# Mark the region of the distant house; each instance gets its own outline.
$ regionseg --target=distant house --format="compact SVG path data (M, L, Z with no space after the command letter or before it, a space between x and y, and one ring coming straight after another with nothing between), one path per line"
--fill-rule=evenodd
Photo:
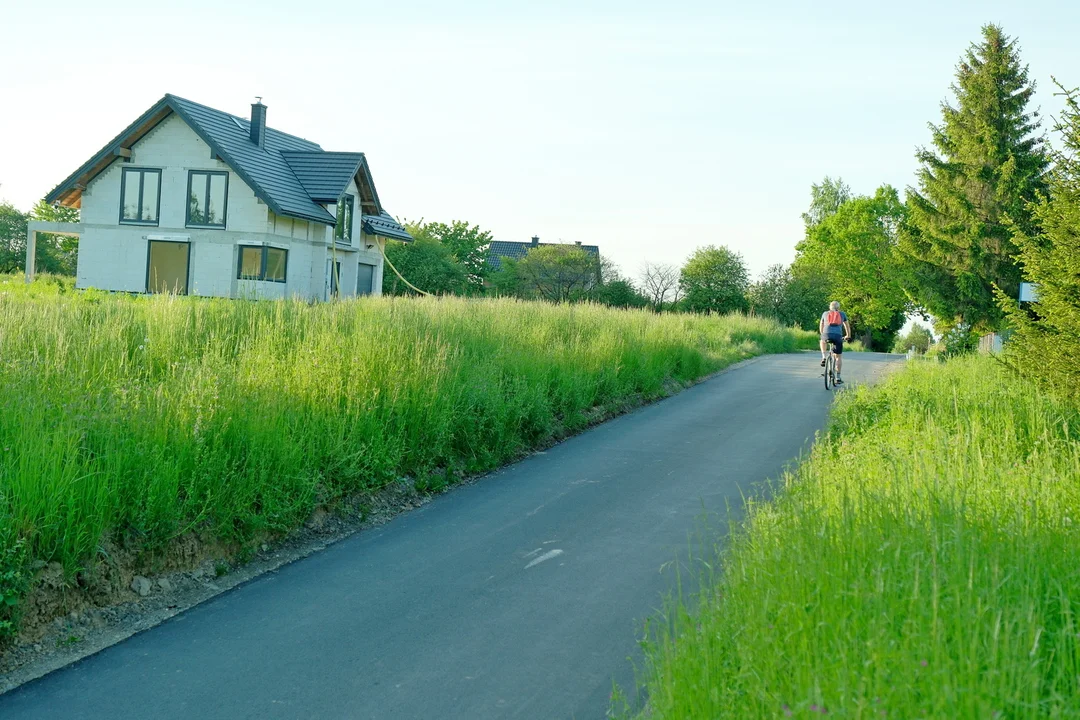
M516 260L522 260L530 250L539 247L566 245L561 243L539 243L539 236L533 236L530 242L492 241L489 246L487 257L487 264L494 271L501 270L503 259ZM600 255L598 246L592 245L583 245L580 241L574 244L587 253L595 255L598 259Z
M381 205L365 154L358 152L326 152L318 144L266 127L267 108L260 100L252 105L248 120L167 94L45 197L48 202L81 209L79 224L30 222L27 239L33 244L37 231L80 235L76 287L140 293L170 292L205 296L315 299L381 293L383 266L381 247L387 238L406 241L412 238ZM28 280L34 276L34 253L31 246L27 263Z

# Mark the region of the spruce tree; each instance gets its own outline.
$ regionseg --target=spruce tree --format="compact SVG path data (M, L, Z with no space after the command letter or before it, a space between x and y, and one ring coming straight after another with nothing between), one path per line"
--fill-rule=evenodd
M1039 128L1038 112L1027 110L1036 86L1028 78L1028 67L1021 64L1018 44L994 24L982 28L982 42L971 46L957 66L956 81L952 88L957 104L942 103L943 123L931 126L934 150L923 148L916 154L922 166L918 174L919 189L909 188L907 195L908 213L901 234L901 247L911 260L910 277L911 290L918 302L946 327L963 325L982 330L997 328L1003 317L994 297L994 287L1015 298L1021 277L1015 258L1019 251L1012 238L1012 226L1033 233L1033 222L1028 206L1045 187L1044 176L1048 162Z
M1061 88L1066 100L1066 107L1055 127L1061 138L1060 148L1054 154L1055 165L1049 176L1049 194L1039 199L1032 209L1040 230L1038 234L1016 233L1016 240L1020 248L1020 258L1026 279L1036 283L1038 300L1029 307L1021 307L1014 295L1000 294L999 300L1015 333L1005 348L1022 373L1044 380L1046 384L1075 399L1080 399L1080 296L1080 92Z

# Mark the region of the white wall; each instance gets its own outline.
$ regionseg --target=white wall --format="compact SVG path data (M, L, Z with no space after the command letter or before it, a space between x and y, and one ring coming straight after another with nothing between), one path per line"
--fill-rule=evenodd
M120 176L122 166L161 168L161 189L158 230L185 230L186 217L188 170L208 170L229 171L228 189L227 230L242 232L265 232L268 210L247 184L221 161L212 159L209 146L174 113L163 121L133 146L130 162L126 163L119 158L105 171L92 180L82 196L81 221L93 224L119 224L120 202Z
M135 231L125 227L121 233L114 229L84 226L80 239L77 263L76 286L80 288L93 287L109 290L132 292L144 292L146 288L148 242L145 238L145 230Z
M321 283L317 286L313 287L311 279L311 270L313 247L305 241L292 242L289 252L287 268L287 295L307 300L312 299L322 300Z
M191 284L188 292L193 295L228 297L234 295L233 285L238 261L236 246L231 240L215 242L205 238L193 240L191 256Z
M326 271L326 260L328 248L324 245L312 245L311 249L310 262L307 269L309 287L313 298L320 300L327 300Z

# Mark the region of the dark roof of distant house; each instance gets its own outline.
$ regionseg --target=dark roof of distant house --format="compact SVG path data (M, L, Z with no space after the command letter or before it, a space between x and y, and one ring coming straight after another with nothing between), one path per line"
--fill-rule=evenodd
M355 176L359 180L362 209L380 216L383 212L363 153L326 152L316 143L267 127L262 147L251 141L249 120L172 95L167 94L46 197L47 202L79 206L82 191L92 179L172 113L177 114L210 147L212 151L247 183L258 197L276 214L327 224L335 224L336 217L319 203L335 203Z
M563 243L538 243L534 245L530 242L498 241L492 241L489 246L487 257L487 263L492 269L497 270L501 269L503 259L518 260L524 258L531 249L535 247L561 246L570 247L578 247L588 253L599 256L599 247L594 245L585 245L578 243L572 245Z

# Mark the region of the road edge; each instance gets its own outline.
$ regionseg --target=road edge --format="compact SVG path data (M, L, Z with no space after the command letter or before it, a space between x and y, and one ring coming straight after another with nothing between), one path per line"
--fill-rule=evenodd
M215 598L235 590L267 574L320 552L365 530L370 530L385 524L460 488L480 482L533 455L550 449L615 419L640 411L674 397L689 389L776 355L810 353L814 350L797 350L789 353L767 353L740 360L705 376L675 386L660 397L613 408L574 432L524 454L512 462L478 475L466 477L434 494L404 491L403 486L408 483L406 479L362 498L347 498L337 504L335 517L327 518L325 508L316 509L315 515L323 514L319 528L306 527L297 529L273 546L266 546L249 561L220 576L215 572L215 560L207 561L194 570L152 576L151 581L167 580L176 592L108 606L107 610L119 610L128 617L114 625L93 628L75 643L66 642L72 630L65 626L49 632L37 642L29 642L10 649L1 658L13 667L0 675L0 695L6 694L57 671L80 662L183 614ZM400 494L404 492L408 501L375 518L367 517L356 509L358 501L378 496Z

